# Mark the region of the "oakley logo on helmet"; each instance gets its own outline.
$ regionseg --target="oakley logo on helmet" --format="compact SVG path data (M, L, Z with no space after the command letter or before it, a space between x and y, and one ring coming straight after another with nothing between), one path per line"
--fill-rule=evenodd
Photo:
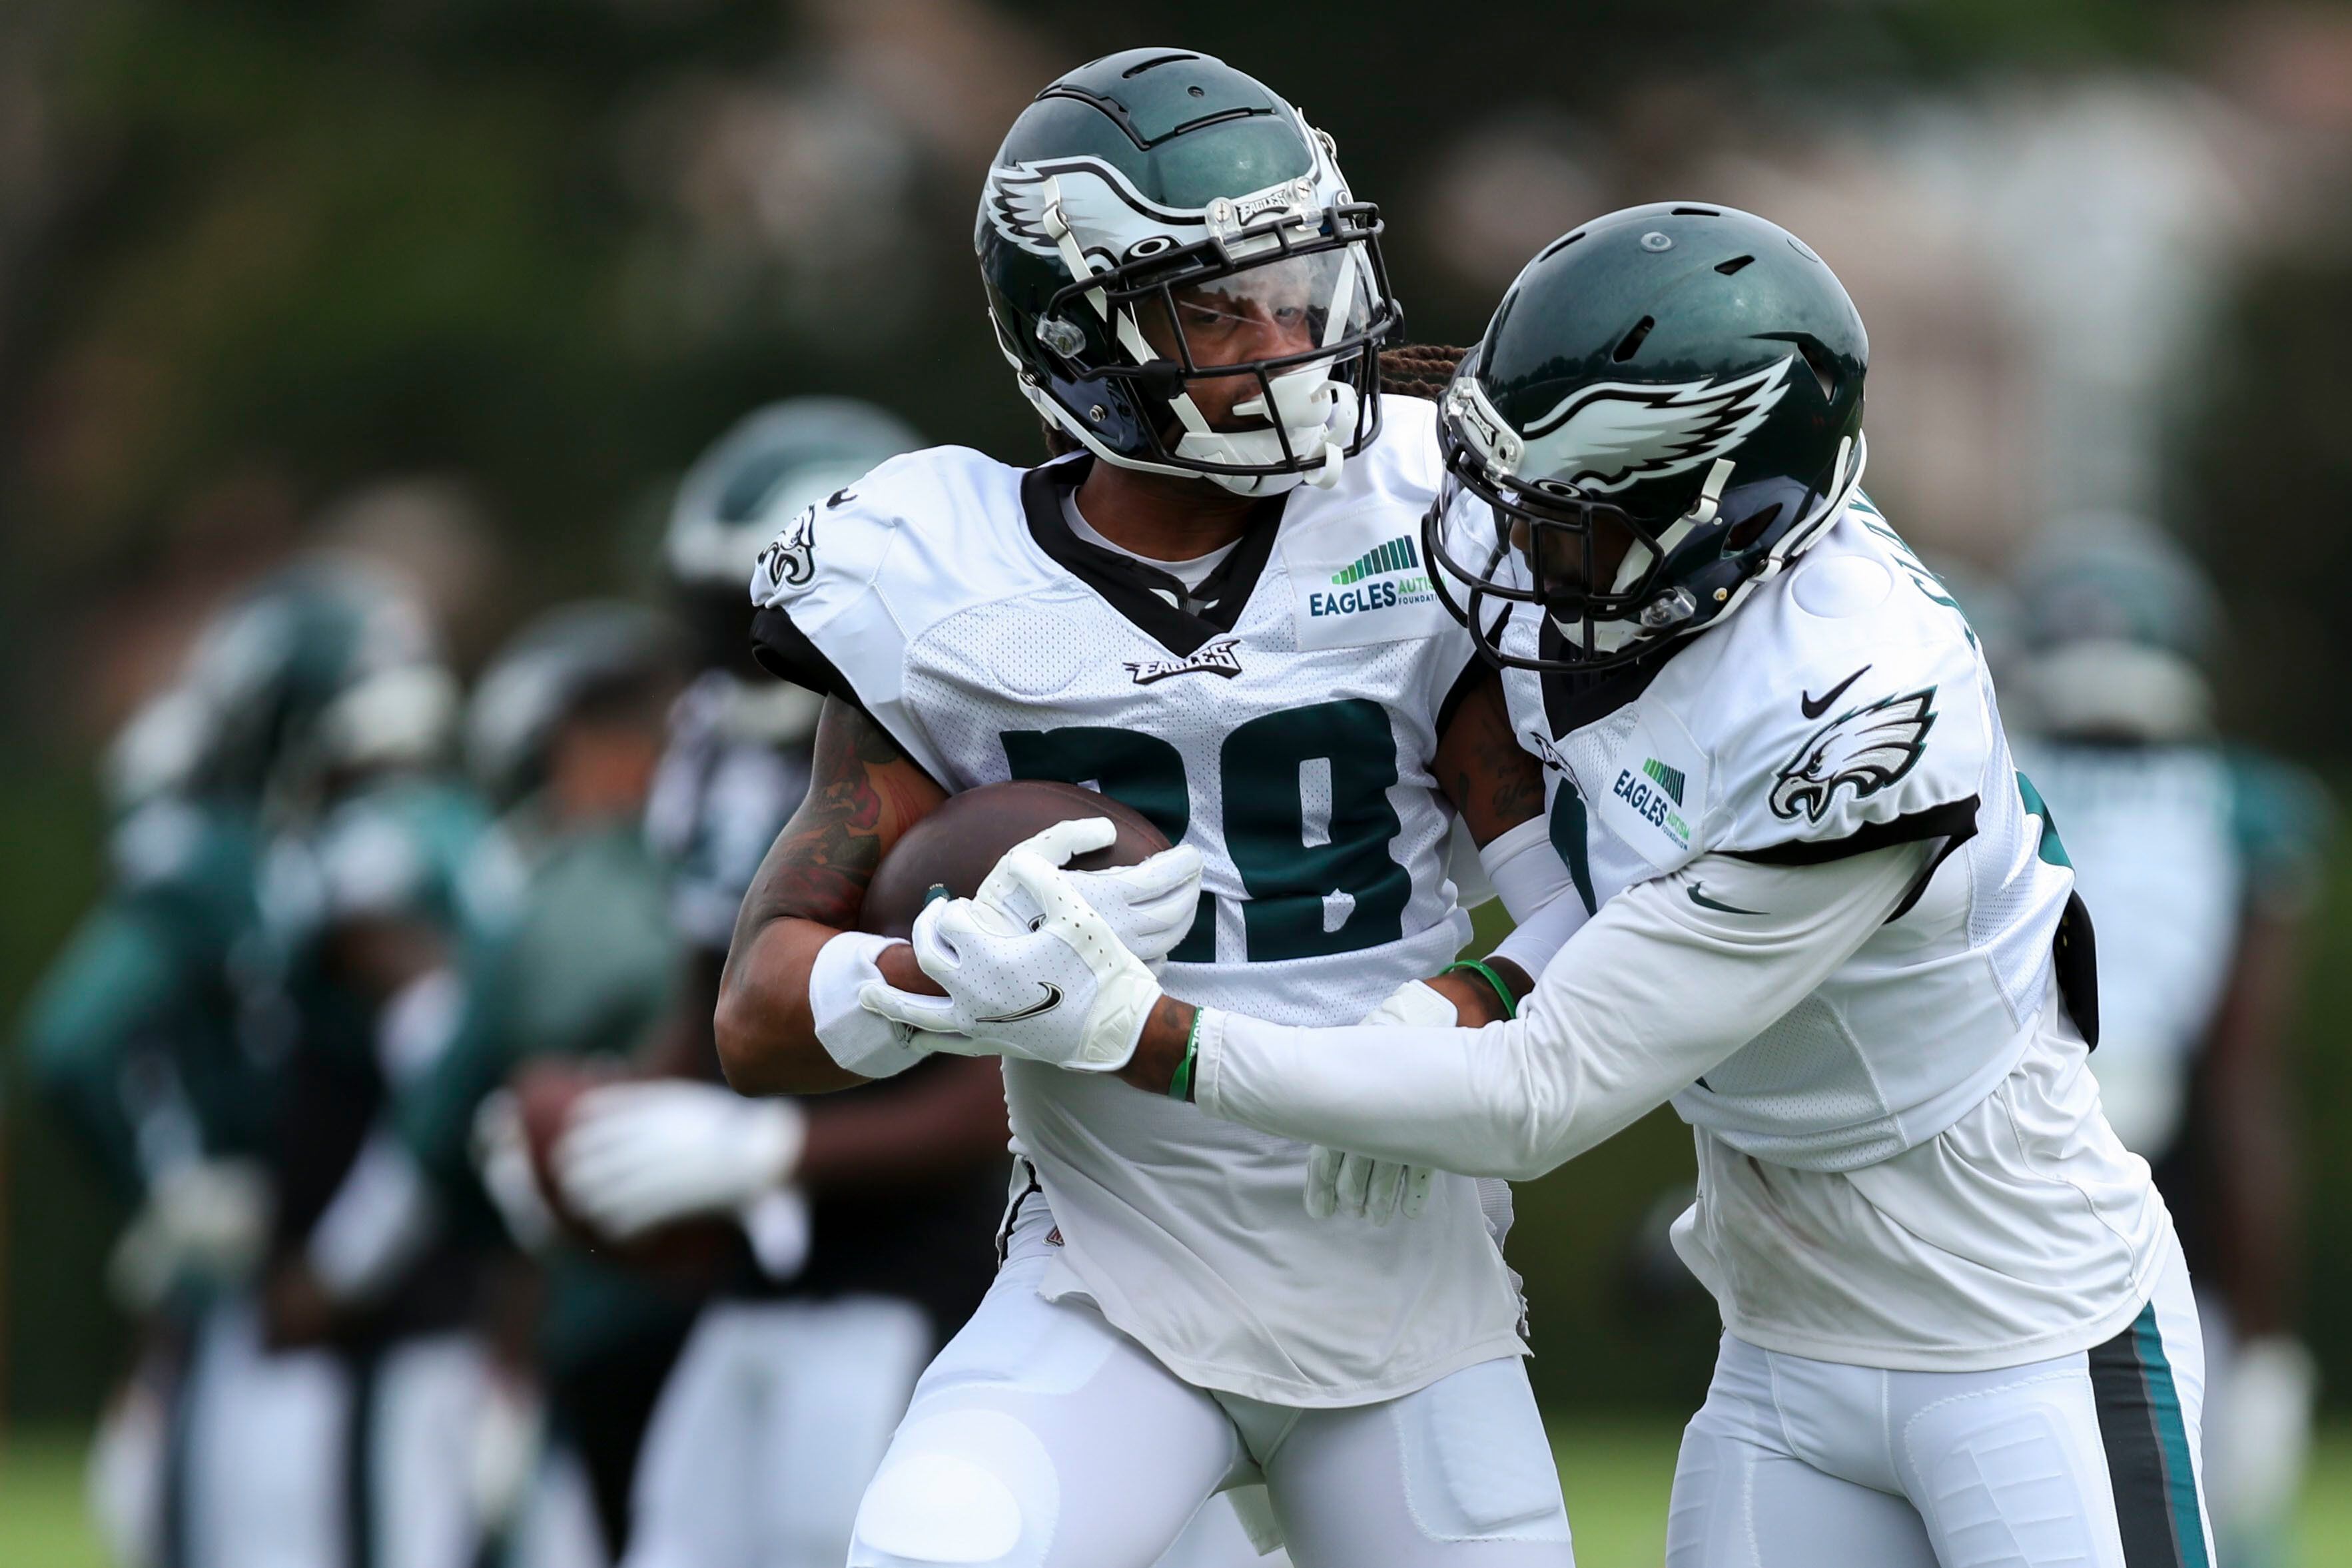
M1528 428L1516 470L1589 494L1610 494L1638 482L1697 469L1729 453L1757 431L1786 392L1793 354L1768 367L1736 378L1664 385L1605 383L1581 387Z
M1207 237L1205 214L1160 206L1142 195L1117 168L1098 159L1080 156L991 169L985 203L992 225L1007 240L1039 256L1055 258L1060 255L1060 229L1066 227L1083 251L1117 259L1154 253L1146 242L1171 230L1198 230L1181 242ZM1058 208L1058 224L1049 219L1049 211Z
M1817 824L1826 816L1840 785L1852 785L1855 798L1867 798L1906 775L1924 752L1924 740L1937 716L1931 708L1935 686L1911 693L1885 699L1849 710L1816 731L1779 772L1769 797L1770 810L1784 819L1802 816Z

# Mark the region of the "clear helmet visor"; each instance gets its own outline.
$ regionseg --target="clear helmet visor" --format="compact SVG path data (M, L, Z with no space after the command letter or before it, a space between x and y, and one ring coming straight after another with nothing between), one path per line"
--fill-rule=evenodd
M1225 276L1168 289L1142 312L1143 333L1157 353L1194 373L1274 361L1303 361L1339 349L1369 331L1378 291L1361 245L1300 254L1278 255Z

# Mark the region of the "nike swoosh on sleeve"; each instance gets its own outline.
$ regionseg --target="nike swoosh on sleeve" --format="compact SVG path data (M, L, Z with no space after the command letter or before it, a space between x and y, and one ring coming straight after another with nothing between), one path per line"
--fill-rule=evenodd
M1818 720L1842 694L1873 667L1868 663L1847 677L1818 700L1814 700L1801 690L1801 710L1807 721Z

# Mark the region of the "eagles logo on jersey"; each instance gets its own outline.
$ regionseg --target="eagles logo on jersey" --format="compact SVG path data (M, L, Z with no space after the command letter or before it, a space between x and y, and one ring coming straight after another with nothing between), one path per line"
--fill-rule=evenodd
M1936 688L1930 688L1853 709L1822 727L1779 773L1769 796L1770 808L1777 816L1821 821L1840 785L1851 785L1855 797L1868 797L1905 776L1918 761L1937 716L1931 708Z
M771 594L783 588L799 586L808 582L814 569L815 524L818 508L813 504L803 508L760 554L755 579Z

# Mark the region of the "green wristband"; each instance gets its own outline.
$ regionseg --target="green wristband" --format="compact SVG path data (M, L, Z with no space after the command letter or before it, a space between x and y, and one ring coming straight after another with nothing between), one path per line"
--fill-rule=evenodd
M1189 1030L1184 1053L1174 1071L1167 1092L1170 1098L1181 1101L1189 1100L1191 1097L1200 1027L1200 1012L1197 1008Z
M1474 960L1460 960L1448 965L1441 973L1451 973L1459 971L1474 973L1485 980L1495 991L1502 1005L1504 1019L1508 1020L1517 1017L1517 1003L1510 989L1496 971L1484 962Z

